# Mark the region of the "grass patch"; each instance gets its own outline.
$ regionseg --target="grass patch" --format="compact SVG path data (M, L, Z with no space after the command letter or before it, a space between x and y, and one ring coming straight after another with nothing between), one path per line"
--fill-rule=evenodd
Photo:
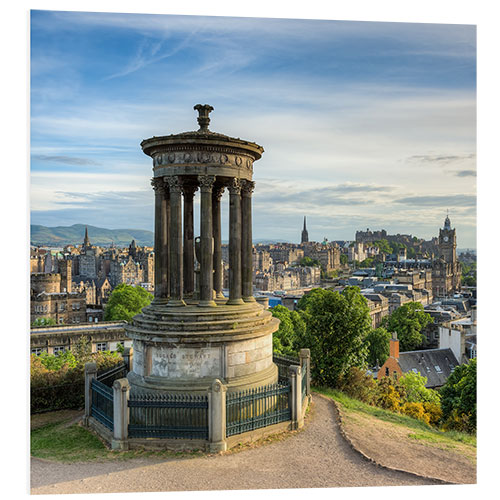
M31 456L66 463L109 460L118 460L142 457L151 457L167 459L189 458L204 455L203 451L178 452L166 450L156 451L137 450L123 451L111 451L96 435L86 428L78 424L64 425L65 421L51 423L31 431Z
M323 387L314 387L314 391L329 397L342 405L343 408L350 411L366 414L377 418L383 421L416 430L418 432L408 435L413 439L431 442L440 443L460 442L471 446L476 447L476 437L468 434L455 431L442 431L430 427L423 422L405 415L398 414L387 410L371 406L355 399L351 398L339 390Z

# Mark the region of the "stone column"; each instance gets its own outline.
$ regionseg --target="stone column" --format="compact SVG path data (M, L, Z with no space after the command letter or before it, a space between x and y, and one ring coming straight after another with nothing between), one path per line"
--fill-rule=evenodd
M243 181L241 193L241 215L242 237L242 256L241 260L242 274L242 297L245 302L255 302L253 295L253 272L252 249L252 210L251 197L256 183L252 181Z
M194 233L193 202L194 194L197 189L197 186L190 184L183 184L182 188L184 200L184 243L183 250L184 260L183 264L184 268L184 281L183 286L185 295L192 295L194 291Z
M170 293L170 299L167 306L185 306L183 299L183 252L182 229L182 207L181 184L179 176L173 176L167 178L170 191L170 215L169 234L170 238L169 251L169 271Z
M164 274L162 254L166 251L165 247L167 243L165 236L166 236L164 229L166 216L165 186L162 178L153 178L151 183L155 192L155 225L154 248L155 257L154 272L155 277L154 304L165 304L167 301L167 295L166 282Z
M292 365L288 367L289 373L289 378L291 389L290 401L291 415L291 428L294 430L302 427L304 422L302 411L301 376L301 366Z
M128 439L129 409L128 405L130 386L128 381L125 377L114 381L113 386L113 436L111 444L113 450L128 450Z
M213 237L212 233L213 229L212 220L212 188L215 181L215 176L211 175L199 175L198 178L201 193L200 238L200 293L199 306L204 307L214 307L216 304L213 299Z
M224 190L224 186L215 186L212 191L212 218L213 228L214 250L213 260L214 278L213 277L215 294L217 299L223 299L224 297L222 290L223 288L223 268L222 261L221 238L221 215L220 204L222 195Z
M88 426L88 420L91 415L92 395L92 390L91 386L92 380L97 378L97 367L96 363L85 363L85 407L84 424Z
M226 451L227 447L226 436L226 395L227 389L219 379L215 379L212 384L211 388L208 393L209 399L209 449L211 453L222 451Z
M302 370L306 370L306 395L309 396L310 394L310 349L301 349L299 354L300 358L300 365L302 369Z
M161 260L160 269L161 267L160 274L162 285L162 296L168 301L169 289L169 232L170 210L170 194L168 185L163 178L163 193L161 213L162 214L161 223L161 242L162 240L160 256Z
M233 178L228 187L230 195L229 226L229 299L227 302L228 305L240 305L244 303L241 297L242 292L241 267L241 184L239 179Z

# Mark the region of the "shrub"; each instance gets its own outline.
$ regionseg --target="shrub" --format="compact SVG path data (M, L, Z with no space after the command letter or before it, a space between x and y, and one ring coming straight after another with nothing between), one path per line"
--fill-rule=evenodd
M105 371L123 362L119 353L106 351L88 354L85 349L79 350L75 348L75 352L67 351L58 355L50 355L44 352L41 356L31 355L30 378L31 398L30 405L32 413L72 408L82 408L84 404L84 364L90 360L96 363L98 371Z
M440 403L430 402L424 402L423 404L425 412L429 415L429 423L434 426L438 426L441 420L442 416L442 411Z
M357 367L351 367L345 375L341 377L339 384L341 390L351 397L368 404L372 404L375 403L377 382L373 378Z
M424 404L420 402L405 402L400 408L400 412L406 415L411 417L422 421L429 425L430 423L430 415L425 412Z
M404 389L392 379L388 377L384 377L377 382L377 392L375 398L375 405L388 410L396 412L400 412L400 408L405 401Z

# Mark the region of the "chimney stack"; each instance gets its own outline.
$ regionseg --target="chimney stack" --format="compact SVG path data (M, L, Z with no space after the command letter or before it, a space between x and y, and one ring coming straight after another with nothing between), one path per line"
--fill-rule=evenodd
M399 341L397 337L397 333L393 331L392 336L392 337L390 341L390 357L397 359L399 359Z

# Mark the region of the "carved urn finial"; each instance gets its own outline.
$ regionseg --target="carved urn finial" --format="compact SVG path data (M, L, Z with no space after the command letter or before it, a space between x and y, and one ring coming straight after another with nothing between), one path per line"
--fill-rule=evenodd
M204 105L196 104L193 109L197 110L199 114L198 123L200 126L199 132L204 132L208 131L208 126L210 122L209 113L215 109L207 104Z

